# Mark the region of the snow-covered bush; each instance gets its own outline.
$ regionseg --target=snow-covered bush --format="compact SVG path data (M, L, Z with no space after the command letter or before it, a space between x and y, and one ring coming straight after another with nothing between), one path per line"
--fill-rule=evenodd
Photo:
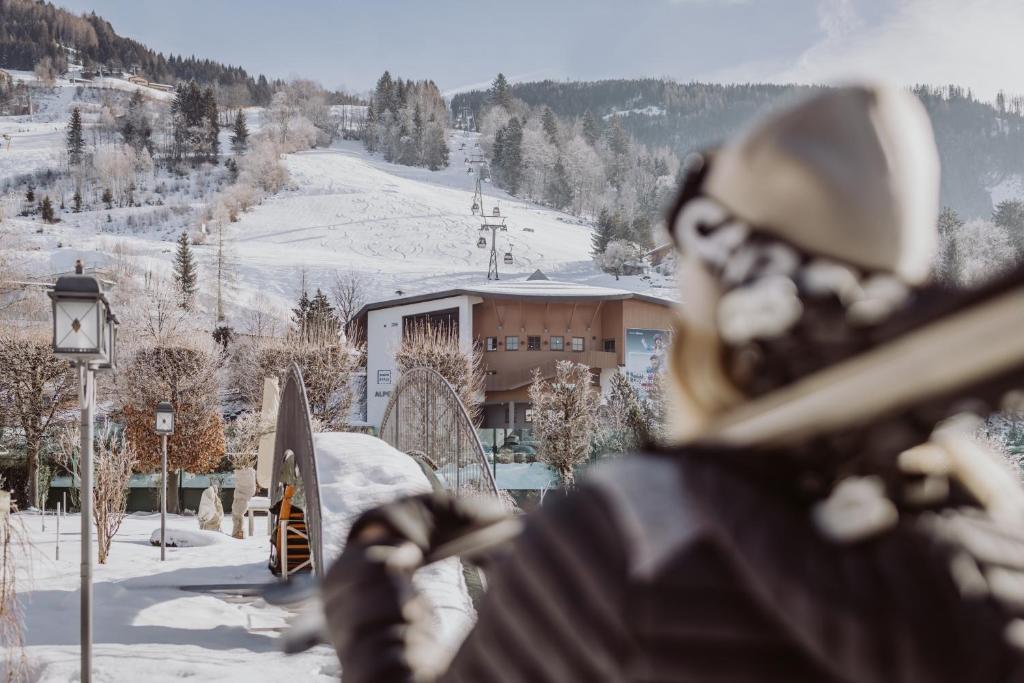
M239 184L256 188L271 194L278 192L284 187L288 180L288 171L280 160L280 152L276 143L269 139L263 138L253 142L249 151L239 162Z
M261 201L263 197L262 192L246 182L238 182L229 186L217 195L204 215L204 220L228 222L236 222L244 212Z
M1013 265L1017 259L1017 254L1012 237L1007 229L990 221L982 219L974 219L959 225L954 225L941 235L939 265L941 274L952 283L967 286L977 285L997 275Z
M109 554L111 544L125 516L131 475L137 462L136 451L128 442L123 433L110 422L97 430L94 453L93 519L97 534L98 562L104 565Z
M599 408L593 447L597 455L630 452L658 439L662 426L661 403L658 397L641 398L625 374L617 371L612 377L607 402Z
M225 436L229 459L234 469L252 468L256 466L257 457L260 439L274 430L274 424L263 417L262 413L256 410L251 410L242 413L232 422L225 427Z
M57 423L55 419L62 407L75 396L77 384L68 362L54 357L50 336L47 328L32 328L25 331L7 323L7 328L0 333L0 409L7 425L20 431L26 455L25 461L26 489L20 492L25 503L34 504L38 499L38 472L45 439Z
M152 158L147 150L143 149L139 153L127 145L117 144L98 148L93 155L92 162L100 185L111 190L114 199L120 207L133 205L138 174L152 174L154 166Z
M25 529L20 520L11 515L11 499L8 491L0 491L0 652L0 662L7 681L28 680L27 663L24 647L24 615L18 598L16 558L29 556L31 552L31 545ZM5 483L0 479L0 488Z
M342 431L348 423L353 399L352 384L360 353L358 349L340 338L329 342L322 339L310 341L294 334L284 338L250 338L237 345L230 359L229 374L231 386L239 393L241 399L253 410L258 409L262 394L264 378L268 376L277 377L281 386L292 363L297 363L302 373L312 416L321 421L327 430Z
M644 256L643 250L636 244L620 239L616 239L609 242L604 252L595 256L595 262L604 271L615 275L617 281L628 266L642 263Z
M401 373L417 367L427 367L436 371L450 383L457 393L471 419L475 424L479 416L484 389L484 373L482 357L479 351L465 351L460 348L458 334L450 327L426 325L415 325L408 330L395 354L395 361Z
M175 433L168 438L168 460L171 471L184 470L195 473L212 472L222 461L225 451L223 425L220 410L218 371L220 356L211 339L205 335L199 338L183 335L157 345L139 347L118 374L116 390L121 415L128 441L139 454L139 467L144 471L154 471L160 467L161 439L152 429L153 408L159 401L169 400L175 408Z
M590 369L587 365L566 360L557 361L554 378L544 380L538 368L534 372L533 381L529 389L529 395L532 405L534 434L540 444L537 457L556 472L562 484L567 487L573 487L576 467L586 461L590 453L590 445L599 398L591 383L592 379Z

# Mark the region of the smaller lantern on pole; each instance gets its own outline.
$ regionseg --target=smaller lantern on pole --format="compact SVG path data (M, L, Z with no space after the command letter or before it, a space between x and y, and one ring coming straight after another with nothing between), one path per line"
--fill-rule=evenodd
M160 535L161 561L165 560L166 539L165 541L166 519L167 473L168 466L167 459L167 444L168 436L174 433L174 407L169 401L161 401L157 404L155 416L155 432L162 437L161 496L161 531Z

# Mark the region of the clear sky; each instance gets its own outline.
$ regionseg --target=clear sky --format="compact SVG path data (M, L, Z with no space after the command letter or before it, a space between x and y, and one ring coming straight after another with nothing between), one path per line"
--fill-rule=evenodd
M960 83L991 99L999 88L1024 95L1024 0L501 0L54 0L75 12L95 11L113 23L115 30L163 52L209 57L274 77L310 76L327 86L359 91L368 90L385 68L405 78L431 78L448 91L489 82L499 70L515 80L666 76L680 80L833 82L855 77L886 79L902 83Z

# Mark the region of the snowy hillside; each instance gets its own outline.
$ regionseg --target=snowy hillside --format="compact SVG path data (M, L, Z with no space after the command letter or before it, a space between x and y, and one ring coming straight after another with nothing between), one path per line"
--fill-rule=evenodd
M392 296L398 290L408 293L486 280L489 249L478 249L480 219L471 214L473 176L466 173L455 143L450 168L437 172L393 165L368 156L357 142L344 142L326 150L313 150L288 156L287 163L295 189L273 198L243 217L236 227L238 259L248 286L264 288L261 280L289 301L296 288L297 268L306 267L312 282L329 281L328 273L337 270L364 272L371 280L373 298ZM498 233L499 257L512 253L513 265L499 264L502 278L524 277L539 268L565 279L607 282L614 279L595 270L589 257L591 229L568 215L516 200L485 184L485 205L489 211L496 204L507 221L508 231ZM652 286L639 278L627 278L618 283L628 288L647 290Z
M478 248L480 218L472 215L474 176L466 172L465 155L475 149L476 135L456 131L450 136L451 166L440 171L394 165L368 154L359 142L341 141L330 147L286 155L283 159L291 177L285 190L264 200L228 228L234 278L228 293L229 317L242 317L250 307L268 307L284 318L298 295L303 273L308 289L329 288L337 272L362 274L368 300L486 281L489 249ZM69 270L77 257L98 266L109 264L114 247L131 254L143 271L170 277L173 241L183 228L198 236L201 230L196 214L209 200L191 179L176 197L153 198L142 206L61 213L61 223L44 227L36 217L18 217L21 195L12 191L6 198L7 226L26 239L21 246L34 274L42 275ZM495 205L507 219L508 231L497 233L501 279L523 278L539 268L561 280L609 285L615 278L596 269L590 258L591 228L576 217L515 199L485 182L483 199L489 215ZM60 165L68 111L80 106L87 126L95 115L98 89L87 87L84 95L68 83L60 83L40 101L40 109L33 117L0 117L0 130L13 133L12 151L0 154L0 175L8 182L20 175ZM651 279L625 276L614 286L673 297L674 285L658 274ZM245 112L254 134L263 126L264 110L249 107ZM213 244L195 246L201 264L209 266L213 256ZM229 149L226 129L222 131L222 149ZM513 264L505 265L504 254L511 253ZM200 300L209 309L208 292Z

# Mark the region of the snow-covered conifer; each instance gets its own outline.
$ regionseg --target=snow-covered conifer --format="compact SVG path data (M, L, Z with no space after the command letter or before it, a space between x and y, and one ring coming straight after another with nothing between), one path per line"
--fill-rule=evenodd
M593 387L590 369L587 365L567 360L557 361L554 378L544 379L539 370L535 370L529 392L532 408L534 434L540 444L538 460L545 463L555 471L563 485L569 488L573 487L576 468L587 460L590 453L591 440L599 399Z
M69 122L66 137L66 145L69 163L73 167L81 165L84 155L85 146L81 116L79 108L75 107L72 112L71 118Z
M249 134L245 115L243 110L239 109L235 118L230 139L233 151L235 155L241 155L247 150Z
M178 238L174 269L174 276L179 295L179 304L182 309L190 310L193 304L194 298L198 288L196 263L187 232L183 231Z

